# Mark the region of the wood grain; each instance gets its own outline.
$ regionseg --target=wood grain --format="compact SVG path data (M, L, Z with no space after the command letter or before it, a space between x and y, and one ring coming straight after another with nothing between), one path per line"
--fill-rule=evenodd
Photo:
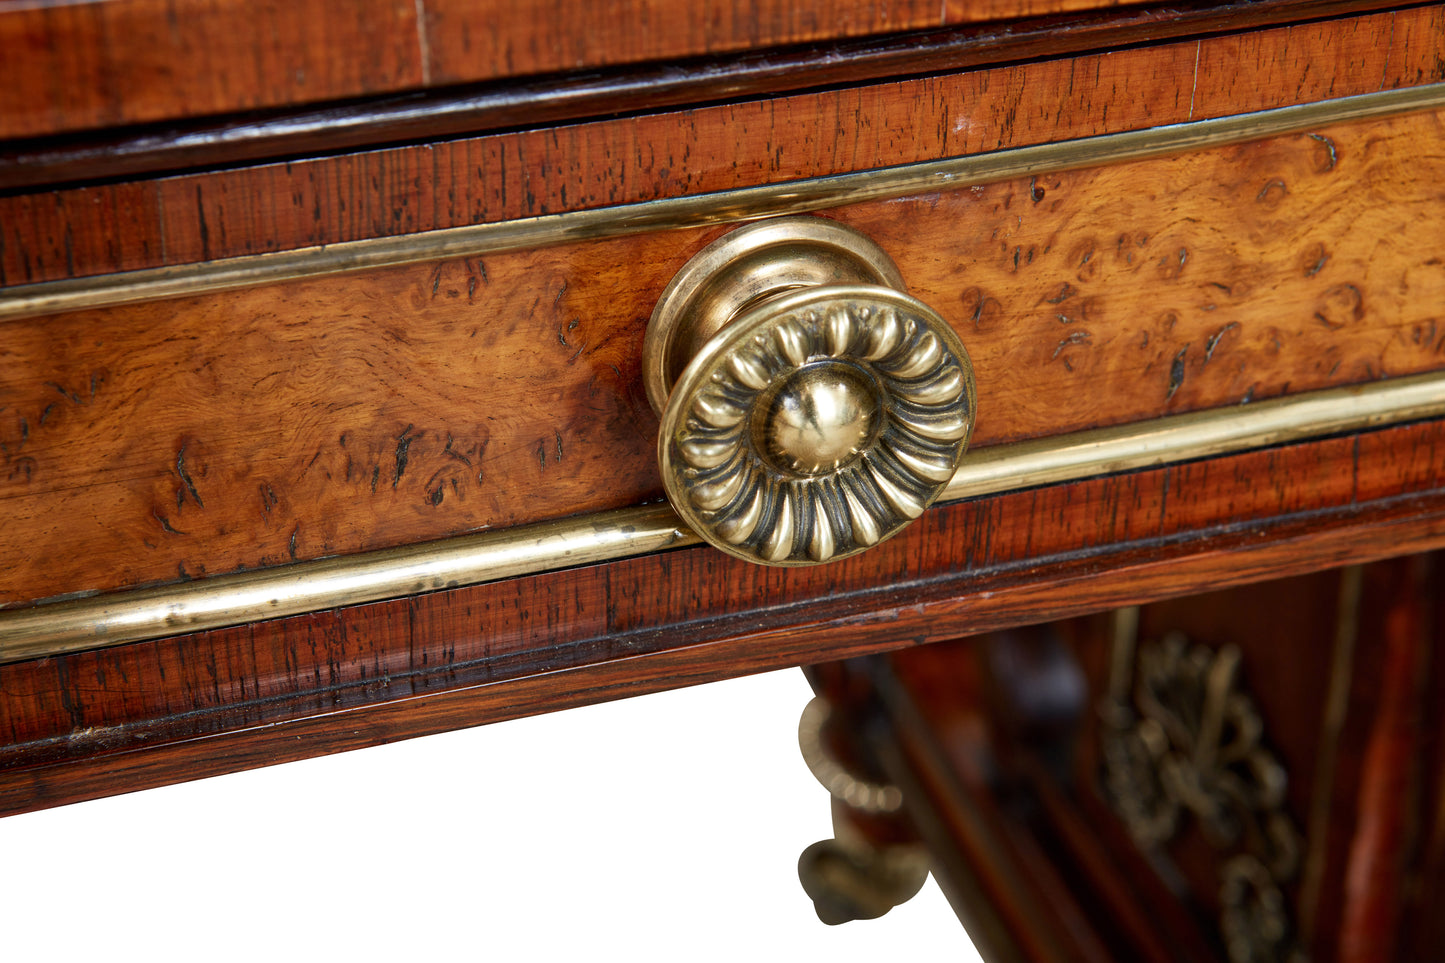
M764 2L647 0L581 5L553 0L427 0L367 0L341 11L322 0L283 3L217 0L185 5L172 0L13 5L0 13L0 48L6 49L9 82L0 93L0 140L331 100L426 87L911 30L959 23L1115 6L1122 0L996 0L942 3L932 0L768 0Z
M623 113L634 114L681 106L838 86L1099 51L1369 11L1391 6L1390 0L1235 0L1188 5L1112 7L1085 12L839 39L818 43L595 68L584 71L474 82L355 99L189 119L0 143L0 192L79 184L198 168L232 167L248 161L304 158L309 155L577 121Z
M1240 59L1237 39L1227 36L826 91L386 149L143 182L0 197L0 286L400 234L811 177L1221 116L1259 106L1252 90L1270 84L1292 103L1445 80L1445 32L1437 6L1251 33L1254 55ZM1373 74L1357 65L1387 49L1389 64ZM1239 102L1209 92L1225 83ZM1205 61L1224 65L1199 74ZM76 240L83 224L91 239ZM124 217L104 216L114 206Z
M433 83L456 83L492 76L549 72L811 42L948 25L1119 6L1120 0L931 0L835 0L681 3L671 0L630 0L626 4L578 6L564 0L532 0L521 9L506 0L427 0L426 13L430 76Z
M656 421L640 388L641 337L659 291L716 230L645 236L7 323L0 356L0 602L153 583L377 548L657 499ZM976 447L1439 368L1445 363L1445 272L1434 247L1445 204L1445 125L1440 114L1420 114L1190 155L848 208L833 215L873 237L896 258L911 291L951 320L971 352L980 389Z
M172 0L103 2L10 5L0 13L0 49L6 50L6 83L0 86L0 140L352 96L418 86L425 82L414 3L395 0L361 0L342 13L323 0L209 0L197 4Z
M1308 571L1445 545L1445 422L1430 422L1169 468L957 503L931 512L897 538L851 560L815 569L767 570L700 548L382 603L0 667L0 812L14 812L733 675L850 656Z
M1368 571L1364 592L1367 603L1380 614L1370 622L1374 654L1379 664L1379 683L1371 713L1359 723L1366 729L1359 782L1355 784L1357 819L1342 883L1344 903L1340 926L1338 958L1343 963L1356 963L1393 957L1401 938L1399 926L1405 900L1404 877L1416 845L1420 784L1429 771L1422 769L1421 749L1427 692L1424 687L1432 650L1441 637L1430 622L1439 582L1428 578L1432 560L1426 556L1398 560L1390 566Z
M1435 896L1445 885L1445 698L1427 697L1422 705L1423 719L1419 745L1418 820L1412 840L1417 848L1405 865L1403 934L1399 942L1402 958L1424 958L1445 940L1445 920L1439 910ZM1428 657L1427 678L1424 686L1426 693L1445 693L1445 658L1440 657L1440 639L1445 633L1445 569L1436 558L1434 573L1437 587L1433 609L1427 612L1436 641Z

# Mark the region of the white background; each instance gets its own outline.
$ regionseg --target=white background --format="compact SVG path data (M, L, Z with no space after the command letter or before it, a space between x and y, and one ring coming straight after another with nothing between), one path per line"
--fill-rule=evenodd
M793 670L546 715L0 820L0 942L5 960L147 959L196 961L277 959L698 960L977 960L976 955L935 883L882 919L828 927L818 921L796 878L796 860L803 847L831 835L826 794L809 775L796 749L796 722L811 693L800 672Z

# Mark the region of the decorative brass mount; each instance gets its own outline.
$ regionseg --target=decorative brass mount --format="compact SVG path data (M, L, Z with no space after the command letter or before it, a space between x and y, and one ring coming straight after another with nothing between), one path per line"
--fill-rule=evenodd
M1138 609L1117 610L1108 698L1100 705L1103 778L1111 803L1135 841L1158 857L1192 814L1202 836L1216 854L1220 883L1218 896L1220 935L1231 963L1307 963L1298 943L1284 886L1296 876L1305 844L1286 808L1287 773L1282 762L1266 745L1264 720L1241 678L1241 650L1230 644L1214 650L1176 631L1140 644L1137 637Z
M829 752L824 734L833 710L826 698L819 696L808 703L798 723L799 746L808 768L833 797L834 838L822 840L807 847L800 856L798 869L801 886L813 901L820 920L831 925L856 920L877 918L916 895L927 880L931 856L902 815L903 795L897 786L872 781L852 771Z
M974 424L975 388L969 356L949 325L936 312L906 293L898 269L882 249L856 231L820 217L790 217L755 223L723 236L693 257L667 286L652 316L644 344L644 377L649 399L661 417L659 461L670 502L688 524L714 546L745 560L774 565L816 564L856 554L901 530L943 493L965 450Z

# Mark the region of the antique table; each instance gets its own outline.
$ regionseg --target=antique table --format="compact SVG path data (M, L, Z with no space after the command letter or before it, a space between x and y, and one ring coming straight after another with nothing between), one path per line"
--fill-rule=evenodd
M840 840L804 857L803 876L825 919L875 915L906 895L923 847L980 946L997 959L1416 959L1445 939L1434 895L1445 882L1437 563L1445 522L1445 5L1311 0L1158 4L1067 0L525 3L121 2L11 6L0 20L0 737L0 812L18 812L723 677L804 664L822 696L802 727L811 764L835 791Z

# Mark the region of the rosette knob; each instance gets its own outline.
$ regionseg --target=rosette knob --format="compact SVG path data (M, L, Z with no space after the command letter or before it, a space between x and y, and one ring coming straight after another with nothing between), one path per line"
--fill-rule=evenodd
M758 222L724 235L690 259L665 290L651 318L644 345L644 375L649 399L660 416L659 461L668 497L682 518L706 540L730 554L771 566L815 564L853 555L895 534L923 512L943 491L963 456L974 422L975 390L970 358L953 330L934 310L907 294L897 268L885 252L862 234L822 217L791 217Z

